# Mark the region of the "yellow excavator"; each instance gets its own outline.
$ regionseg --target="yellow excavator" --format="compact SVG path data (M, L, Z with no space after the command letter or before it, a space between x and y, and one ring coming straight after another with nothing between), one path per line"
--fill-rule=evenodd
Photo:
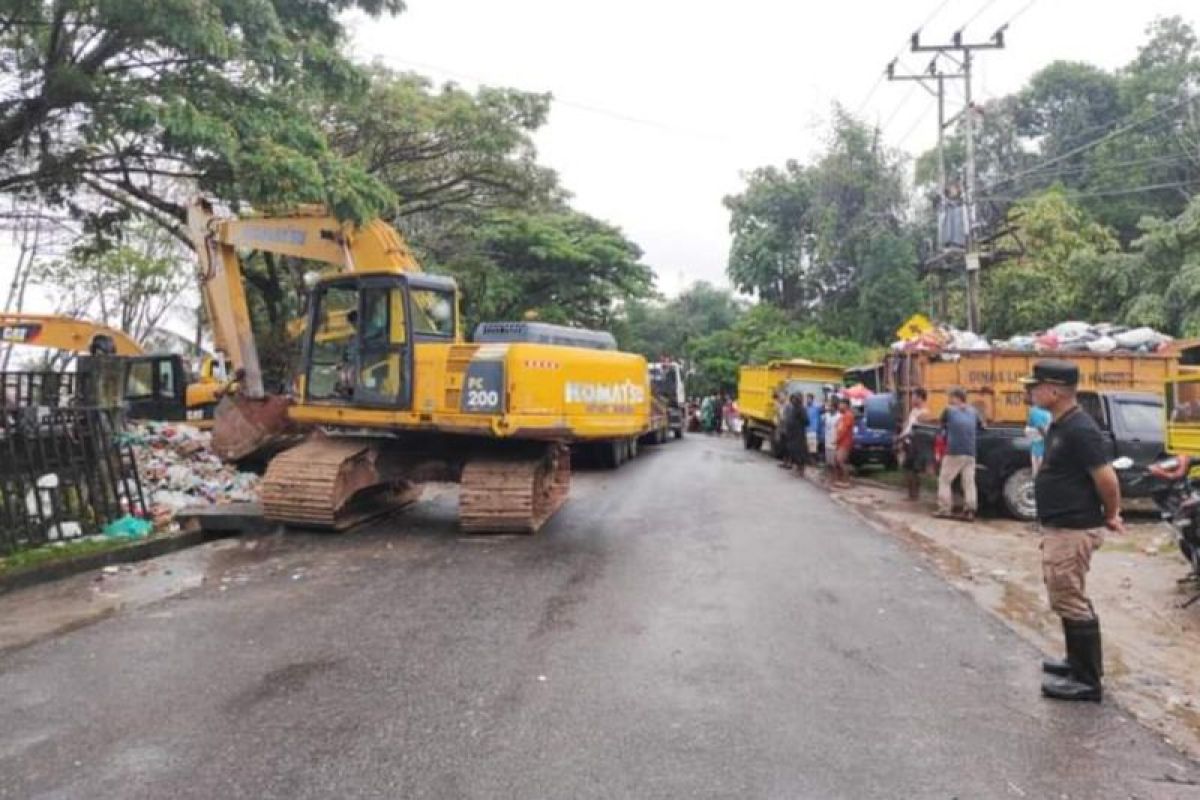
M260 485L265 516L288 524L341 529L416 497L424 480L458 480L461 484L459 520L464 530L534 532L562 505L569 491L569 445L588 445L602 452L611 467L636 453L637 439L649 430L651 401L644 358L617 351L609 335L527 323L484 323L471 344L462 336L457 287L449 277L425 274L397 231L378 219L359 227L337 221L320 208L305 208L283 217L220 218L202 198L190 204L188 222L199 260L201 287L218 349L231 359L237 385L216 410L213 445L220 456L233 461L251 455L290 427L301 426L315 431L306 441L273 457ZM238 251L262 251L324 263L329 268L311 283L299 371L289 398L266 395L242 278Z
M213 358L202 359L198 375L191 376L181 356L173 354L148 354L137 341L122 331L103 324L64 315L0 312L0 343L59 350L82 356L118 357L122 367L122 397L130 418L181 421L185 420L200 427L209 427L225 381Z

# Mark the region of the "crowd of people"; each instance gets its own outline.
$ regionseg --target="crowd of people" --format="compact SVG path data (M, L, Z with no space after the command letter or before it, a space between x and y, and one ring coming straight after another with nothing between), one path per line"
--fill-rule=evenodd
M832 391L827 391L823 400L818 400L814 394L794 394L777 398L779 406L778 423L784 445L780 466L803 476L808 464L824 465L831 484L838 487L850 486L850 458L853 446L856 419L849 397Z
M738 409L736 401L725 392L714 395L708 395L699 399L694 398L688 401L687 415L689 431L718 435L725 433L732 434L740 434L742 421Z

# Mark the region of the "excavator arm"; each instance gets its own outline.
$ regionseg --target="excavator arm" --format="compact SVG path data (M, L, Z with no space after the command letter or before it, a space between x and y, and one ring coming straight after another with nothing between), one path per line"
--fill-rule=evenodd
M259 251L304 259L329 265L337 271L352 271L358 268L399 272L420 272L421 268L404 241L392 227L377 219L359 228L330 216L322 206L301 207L293 214L279 217L217 218L208 200L198 198L188 208L188 225L199 261L202 295L217 348L229 357L240 377L241 391L248 398L259 399L265 396L260 363L253 333L239 256L239 252Z
M18 312L0 312L0 343L15 344L55 349L82 354L97 354L127 356L144 355L144 350L134 339L123 332L105 325L62 315L47 315Z
M214 447L223 457L234 460L244 458L268 443L286 427L286 400L267 395L253 330L239 253L256 251L326 263L334 272L365 270L404 273L421 272L420 266L399 234L381 219L359 226L339 221L320 206L301 207L291 214L273 217L228 218L216 216L211 202L197 197L188 207L188 226L198 258L201 293L217 349L231 360L238 384L237 398L218 410L214 434Z

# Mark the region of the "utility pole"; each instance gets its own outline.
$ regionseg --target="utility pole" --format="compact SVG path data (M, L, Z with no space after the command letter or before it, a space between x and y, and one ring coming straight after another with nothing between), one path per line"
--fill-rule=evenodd
M945 84L947 80L962 79L967 76L963 73L945 73L939 70L936 55L930 62L923 74L899 75L895 73L896 59L888 64L886 74L889 81L914 81L937 99L938 117L937 140L938 175L938 214L935 220L935 242L941 245L941 215L945 209L947 189L947 174L944 147L944 132L947 126L945 118ZM934 318L943 320L948 316L947 282L945 272L939 268L936 275L936 296L934 302ZM936 90L930 88L927 81L936 81Z
M987 42L963 43L961 30L954 34L949 45L921 45L919 31L912 34L911 45L912 52L932 52L939 55L946 55L959 66L964 83L965 108L963 114L967 161L964 206L966 214L966 246L964 256L968 330L978 332L980 324L979 287L980 256L975 231L976 167L975 163L974 112L971 85L973 51L1002 49L1006 46L1004 37L1006 26L1001 26ZM959 57L955 58L951 53L957 53Z

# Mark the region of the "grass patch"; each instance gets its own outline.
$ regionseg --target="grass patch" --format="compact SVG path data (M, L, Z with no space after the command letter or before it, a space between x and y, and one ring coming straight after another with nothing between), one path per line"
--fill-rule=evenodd
M79 557L118 549L129 544L130 540L122 539L110 539L98 540L87 539L58 545L46 545L20 549L6 556L0 557L0 575L31 568L35 566L67 560Z

